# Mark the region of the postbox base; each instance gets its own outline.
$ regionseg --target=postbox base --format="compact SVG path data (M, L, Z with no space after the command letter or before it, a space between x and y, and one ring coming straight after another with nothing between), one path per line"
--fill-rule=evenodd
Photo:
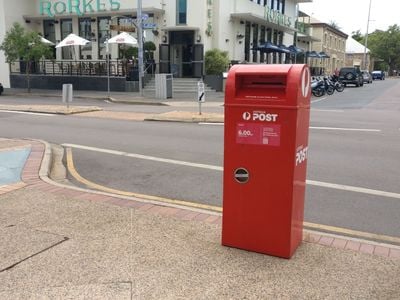
M292 249L288 249L287 252L277 251L279 252L273 251L271 251L267 249L254 248L250 248L243 246L235 245L237 244L222 241L222 245L226 247L234 248L251 252L254 252L271 256L282 258L289 259L293 256L301 242L300 242Z

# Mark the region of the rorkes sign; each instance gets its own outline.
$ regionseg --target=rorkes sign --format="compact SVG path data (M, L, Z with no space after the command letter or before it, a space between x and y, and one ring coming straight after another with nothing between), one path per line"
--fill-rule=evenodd
M49 1L41 0L39 9L41 15L47 15L53 18L55 15L70 14L77 14L79 17L87 13L103 12L108 11L118 11L120 8L120 0L75 0L53 1Z

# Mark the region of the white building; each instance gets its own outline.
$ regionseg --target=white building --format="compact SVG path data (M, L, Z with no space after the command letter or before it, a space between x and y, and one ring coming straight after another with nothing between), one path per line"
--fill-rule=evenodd
M154 42L157 48L154 58L158 65L157 72L172 72L179 77L199 77L203 75L203 59L205 51L215 48L228 52L232 61L263 63L277 63L287 61L284 55L275 53L266 54L265 52L254 50L268 41L288 46L294 44L295 26L298 10L298 2L312 2L312 0L142 0L142 10L145 15L145 40ZM92 41L89 46L74 49L78 59L84 61L105 61L106 55L105 40L121 31L129 31L136 20L137 10L137 1L130 0L0 0L0 43L3 41L6 31L10 29L15 21L32 30L36 31L55 44L72 32ZM8 66L5 62L4 54L0 52L0 80L6 87L10 86ZM54 50L56 61L69 61L73 58L68 48ZM111 59L121 58L119 47L112 47Z

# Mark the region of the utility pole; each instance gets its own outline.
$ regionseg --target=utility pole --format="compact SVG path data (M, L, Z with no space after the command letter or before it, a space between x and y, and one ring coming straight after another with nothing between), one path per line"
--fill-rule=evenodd
M138 39L138 60L139 90L141 96L143 96L143 78L144 74L143 65L143 36L142 15L142 0L137 0L137 19Z
M363 62L364 60L364 70L367 70L367 54L368 38L369 28L370 18L371 4L372 0L370 0L369 3L368 17L367 24L366 34L365 38L364 49Z

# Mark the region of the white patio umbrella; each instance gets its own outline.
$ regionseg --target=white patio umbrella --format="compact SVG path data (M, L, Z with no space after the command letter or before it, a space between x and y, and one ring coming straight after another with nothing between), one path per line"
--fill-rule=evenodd
M89 43L90 43L90 41L71 33L59 43L55 46L55 48L59 48L69 46L83 46ZM76 56L75 47L73 47L74 55L76 60Z
M56 45L56 49L57 48L68 46L83 46L89 43L90 43L90 41L71 33L59 43Z
M108 98L110 98L110 76L109 71L110 67L109 52L109 44L123 44L136 45L138 44L137 39L133 37L129 34L126 32L121 32L121 33L105 41L106 46L107 60L107 71L108 81L107 79L108 85Z
M54 43L42 37L41 38L41 42L45 44L52 45L50 46L56 45Z

